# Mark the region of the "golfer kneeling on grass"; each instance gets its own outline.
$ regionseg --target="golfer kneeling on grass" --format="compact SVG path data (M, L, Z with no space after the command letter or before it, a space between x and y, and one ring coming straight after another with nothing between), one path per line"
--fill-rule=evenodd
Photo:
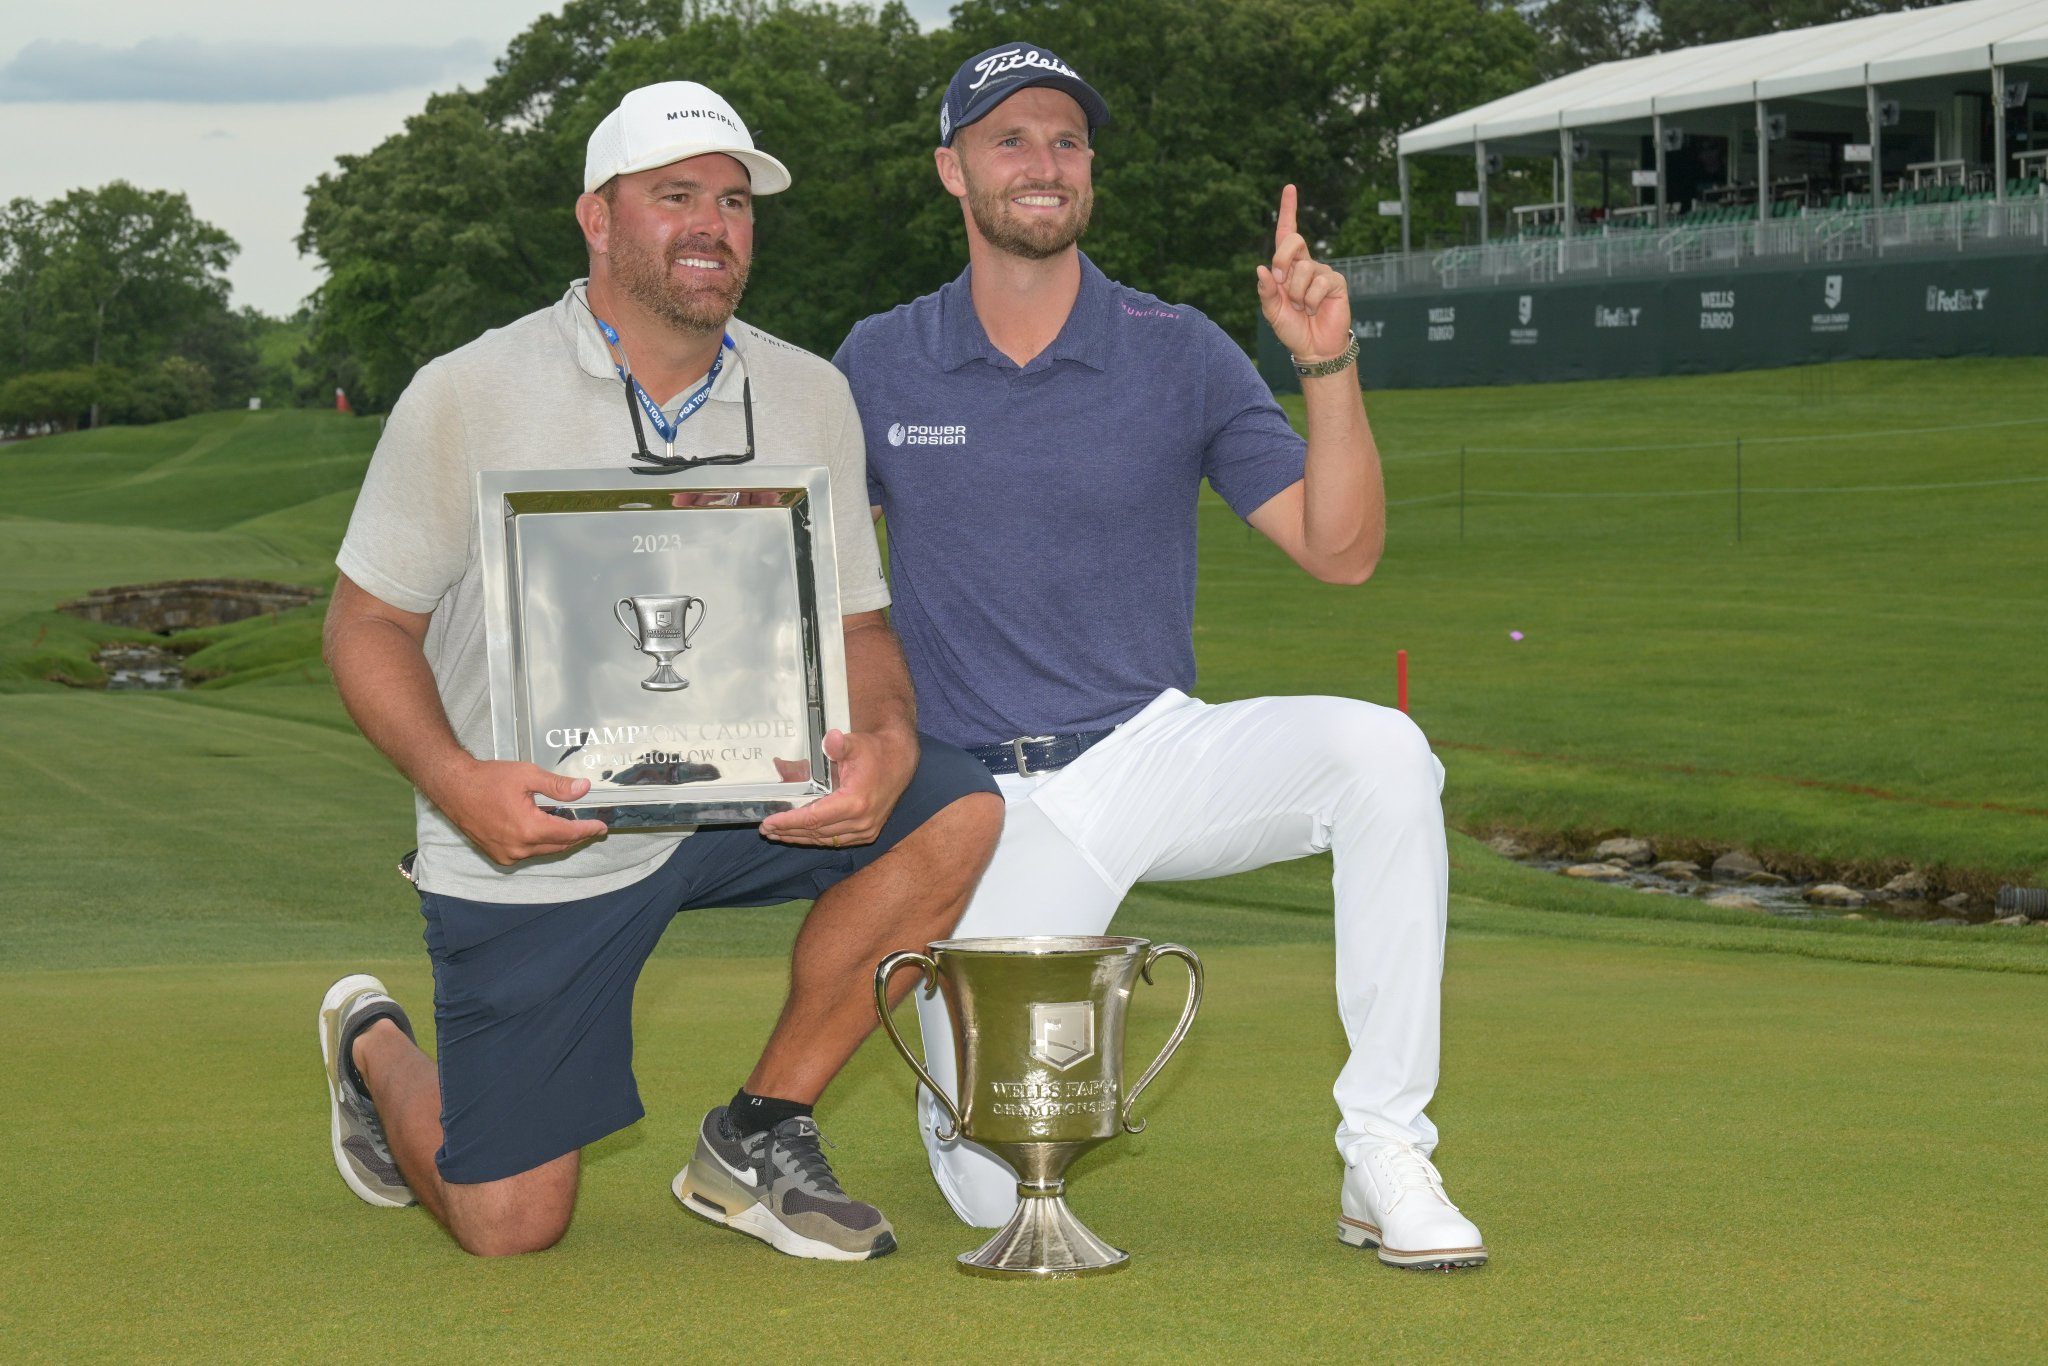
M580 1149L642 1117L631 1065L631 1003L639 971L679 910L816 898L794 947L789 995L758 1063L731 1103L711 1109L674 1191L685 1207L803 1257L864 1260L895 1249L889 1221L842 1191L822 1152L811 1105L874 1025L873 964L950 932L994 843L1003 810L987 771L957 749L918 736L904 659L882 612L889 599L859 494L865 482L861 429L845 383L830 365L733 318L752 261L753 197L786 189L790 177L718 95L696 83L670 82L632 91L592 134L576 215L589 247L589 280L572 282L561 300L426 365L398 401L366 477L343 546L326 632L326 654L350 716L417 788L418 886L435 980L436 1060L416 1047L405 1011L368 975L337 981L319 1010L335 1160L348 1186L375 1206L424 1205L471 1253L508 1254L547 1248L563 1236L574 1208ZM573 802L589 785L527 764L489 760L491 739L473 477L478 470L622 466L636 434L620 404L621 385L682 459L740 451L752 425L754 459L831 465L853 733L827 736L840 784L830 797L749 828L607 835L604 824L545 815L533 795Z

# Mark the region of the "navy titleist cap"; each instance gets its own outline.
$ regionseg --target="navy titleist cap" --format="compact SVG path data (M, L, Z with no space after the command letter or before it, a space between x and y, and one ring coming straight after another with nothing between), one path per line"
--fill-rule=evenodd
M1012 43L987 50L963 63L948 86L940 118L940 146L951 146L958 130L987 116L995 107L1023 88L1041 86L1057 89L1073 97L1084 110L1091 144L1095 131L1111 121L1103 98L1070 67L1049 51L1025 43Z

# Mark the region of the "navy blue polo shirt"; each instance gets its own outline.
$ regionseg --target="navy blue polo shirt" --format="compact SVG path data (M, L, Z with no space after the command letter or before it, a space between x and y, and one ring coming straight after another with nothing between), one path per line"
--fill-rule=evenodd
M1022 368L995 348L973 309L968 272L934 293L857 324L833 360L849 381L864 424L871 500L887 515L893 623L902 641L918 697L920 729L969 748L1021 736L1103 729L1127 720L1167 687L1195 690L1196 505L1203 478L1243 517L1303 477L1305 448L1243 352L1206 316L1110 281L1084 256L1076 305L1052 345Z

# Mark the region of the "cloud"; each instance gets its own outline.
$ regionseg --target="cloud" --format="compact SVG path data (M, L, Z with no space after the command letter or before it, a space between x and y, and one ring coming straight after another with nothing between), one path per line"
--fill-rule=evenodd
M489 54L483 43L470 39L439 47L395 45L216 42L177 38L147 39L126 48L63 40L33 40L0 69L0 103L93 103L139 101L198 104L308 102L427 86L445 80L479 76L488 72Z

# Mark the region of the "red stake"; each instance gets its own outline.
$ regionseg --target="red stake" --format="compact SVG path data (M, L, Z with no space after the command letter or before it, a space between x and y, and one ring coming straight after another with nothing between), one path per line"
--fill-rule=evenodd
M1397 650L1397 708L1405 714L1409 709L1408 666L1408 655L1405 649Z

